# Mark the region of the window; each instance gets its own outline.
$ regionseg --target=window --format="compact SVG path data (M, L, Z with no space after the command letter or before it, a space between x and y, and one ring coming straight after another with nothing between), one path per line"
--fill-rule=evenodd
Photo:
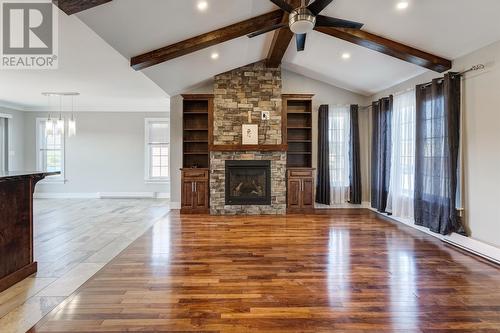
M446 169L448 164L449 155L446 150L448 137L446 131L446 124L444 98L443 96L438 96L433 99L426 101L422 126L425 130L424 135L423 163L424 167L422 171L423 181L422 191L424 196L448 198L449 194L446 187L442 184L450 182Z
M37 118L36 136L37 140L36 142L37 150L37 169L49 172L60 172L60 175L54 176L46 177L45 181L50 182L64 182L65 179L64 174L64 161L65 155L64 128L58 129L54 122L48 122L47 119ZM52 126L48 130L47 126Z
M169 178L169 139L170 135L169 126L169 120L166 118L145 118L145 149L146 153L145 160L145 178L147 182L166 182Z
M416 116L416 102L415 91L413 90L394 96L394 100L391 129L392 127L391 138L392 147L391 152L391 170L388 201L386 210L395 216L409 218L413 217L413 208L415 169L415 150Z
M349 153L350 133L350 110L349 106L330 106L329 117L329 158L331 197L332 203L337 204L345 203L349 201L350 169Z
M0 172L4 172L8 171L8 120L6 117L2 117L2 115L0 115Z

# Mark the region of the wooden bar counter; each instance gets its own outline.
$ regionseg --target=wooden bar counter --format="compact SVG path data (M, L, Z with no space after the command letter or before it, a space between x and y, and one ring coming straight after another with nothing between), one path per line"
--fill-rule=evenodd
M35 172L20 171L22 172L0 172L0 292L6 289L27 277L37 271L37 264L34 260L33 251L33 195L36 183L48 176L57 174L59 173Z

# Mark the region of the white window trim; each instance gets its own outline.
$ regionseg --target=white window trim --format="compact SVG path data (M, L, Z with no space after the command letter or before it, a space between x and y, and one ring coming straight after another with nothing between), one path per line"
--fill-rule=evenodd
M3 122L3 128L0 134L1 135L0 142L2 146L0 149L0 154L3 156L0 156L0 172L4 172L9 171L9 155L10 151L9 136L9 130L10 124L9 119L12 118L3 117L0 112L0 122Z
M62 144L61 170L61 174L57 176L53 176L47 177L40 183L62 184L66 183L65 172L65 150L66 146L65 141L66 141L65 134L65 128L64 130ZM36 118L36 134L35 132L36 138L36 166L39 171L44 171L41 165L40 156L40 144L39 140L40 134L40 126L41 122L47 121L49 118Z
M144 127L145 131L144 140L144 180L146 184L170 184L170 173L171 169L170 158L170 142L168 143L169 147L169 158L168 173L169 173L168 177L160 178L151 178L149 173L150 169L151 162L149 152L149 123L154 122L167 122L170 129L170 119L166 117L159 118L144 118Z

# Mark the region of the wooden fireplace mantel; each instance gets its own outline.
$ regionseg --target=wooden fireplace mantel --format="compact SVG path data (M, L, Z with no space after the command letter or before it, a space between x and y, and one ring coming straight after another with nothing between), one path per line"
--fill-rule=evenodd
M209 148L210 151L221 152L243 152L247 151L268 152L278 151L282 152L288 150L288 144L262 145L244 145L240 144L232 145L217 145L211 144Z

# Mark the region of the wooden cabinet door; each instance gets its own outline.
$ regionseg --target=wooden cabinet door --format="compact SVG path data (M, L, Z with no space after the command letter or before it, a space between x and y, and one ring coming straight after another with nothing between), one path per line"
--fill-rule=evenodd
M306 209L315 207L314 206L314 183L313 179L309 178L304 178L306 179L302 179L302 190L301 197L302 201L301 204L301 208L306 208Z
M193 208L196 209L207 209L208 207L208 182L206 181L197 181L196 180L195 185L194 205Z
M301 202L301 183L300 179L288 179L288 187L287 191L288 191L287 197L288 201L288 208L300 208Z
M194 202L194 182L192 181L185 181L185 179L182 183L181 204L181 208L193 208Z

